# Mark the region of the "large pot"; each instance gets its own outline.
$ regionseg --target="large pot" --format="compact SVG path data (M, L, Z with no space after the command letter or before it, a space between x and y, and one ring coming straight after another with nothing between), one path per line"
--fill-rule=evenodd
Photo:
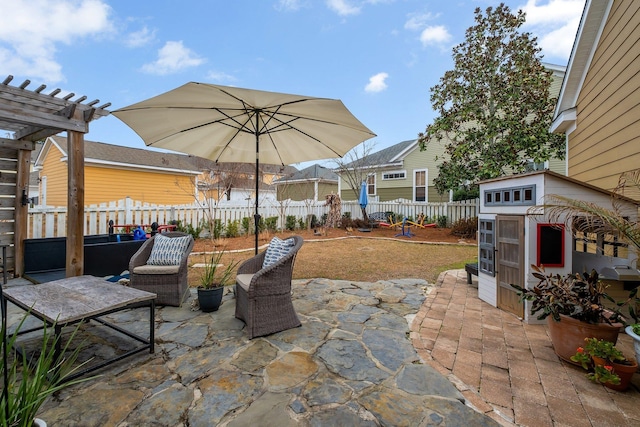
M221 304L222 299L223 295L224 289L223 287L219 287L215 288L208 289L200 288L197 289L198 300L201 311L206 312L210 312L217 311Z
M619 332L623 325L618 323L611 325L605 323L593 324L580 321L565 315L560 315L561 321L555 321L552 316L547 316L547 322L552 343L556 354L562 359L572 364L581 365L570 360L570 357L574 355L578 347L583 347L585 338L590 338L594 337L600 339L616 344Z

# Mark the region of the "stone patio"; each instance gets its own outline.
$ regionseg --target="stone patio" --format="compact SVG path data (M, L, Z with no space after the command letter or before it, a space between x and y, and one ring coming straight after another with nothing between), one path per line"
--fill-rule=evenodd
M144 353L99 371L100 376L64 390L44 406L40 416L53 426L128 426L147 425L170 426L244 426L248 425L307 426L396 426L453 425L496 426L496 422L465 403L466 399L442 374L421 360L409 337L410 325L433 287L421 280L411 279L372 283L361 283L315 279L294 282L294 303L303 323L302 327L252 340L246 339L243 322L234 319L234 295L227 294L220 309L212 314L192 311L188 302L180 308L160 307L156 314L156 353ZM94 356L92 363L128 348L128 341L95 323L82 325L82 337L86 340L82 358ZM142 334L147 326L147 310L139 309L110 316L110 320ZM16 321L18 313L12 311L9 322Z

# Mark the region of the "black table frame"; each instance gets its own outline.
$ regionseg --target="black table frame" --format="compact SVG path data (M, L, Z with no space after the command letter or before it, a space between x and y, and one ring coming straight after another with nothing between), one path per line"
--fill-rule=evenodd
M138 301L115 308L102 310L98 313L63 323L51 322L46 316L30 307L7 293L7 289L3 289L3 309L6 314L7 302L10 301L18 307L24 310L29 314L44 322L49 327L54 326L55 348L54 360L59 360L62 350L62 341L61 337L63 328L82 322L93 320L133 339L143 344L115 357L77 371L70 374L65 377L65 382L75 379L114 363L133 355L148 349L150 354L153 354L155 350L155 298L144 301ZM134 308L149 306L149 340L101 318L101 317L118 312ZM45 329L45 325L24 330L17 331L17 336ZM40 286L38 285L24 285L27 286Z

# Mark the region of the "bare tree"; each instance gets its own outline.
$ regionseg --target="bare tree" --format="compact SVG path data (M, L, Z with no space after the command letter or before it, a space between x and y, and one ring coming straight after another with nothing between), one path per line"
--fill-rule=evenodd
M375 142L365 141L355 147L346 154L343 158L334 159L336 166L334 169L337 174L339 174L343 182L347 184L352 191L356 200L358 200L362 181L368 183L368 177L371 175L376 175L379 166L371 154L375 146ZM363 219L367 221L366 209L362 208Z

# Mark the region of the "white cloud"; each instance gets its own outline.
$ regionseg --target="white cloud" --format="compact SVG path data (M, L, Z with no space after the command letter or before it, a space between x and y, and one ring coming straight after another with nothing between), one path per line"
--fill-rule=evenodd
M228 83L235 82L238 80L233 76L223 72L213 71L213 70L207 73L207 79L217 83Z
M301 8L301 1L299 0L278 0L275 6L275 10L295 11Z
M426 26L427 22L435 18L433 14L429 13L422 14L411 14L408 19L405 23L404 28L408 30L418 31Z
M337 13L341 16L345 16L357 14L361 11L361 7L352 5L346 0L327 0L326 3L329 8Z
M39 78L49 83L55 83L64 80L62 66L55 60L56 47L61 43L70 45L84 37L108 34L113 31L113 25L110 19L111 7L102 0L12 0L10 6L4 7L0 19L0 74L28 75L32 78Z
M205 62L205 60L196 55L193 51L183 45L183 41L168 41L163 47L158 50L158 59L154 62L143 65L142 71L150 74L165 75L175 73L187 68L197 66Z
M141 47L147 45L152 42L155 38L156 30L149 30L145 25L141 30L134 32L130 33L126 38L125 43L128 47L134 48Z
M369 83L365 87L365 91L371 93L375 93L380 92L386 89L387 85L385 81L389 76L386 72L381 72L369 78Z
M550 0L544 4L539 4L540 0L527 0L527 4L517 7L526 13L526 23L522 28L538 36L538 43L544 55L567 60L571 51L585 2L581 0Z
M452 37L448 31L445 26L440 25L438 26L430 26L421 31L420 40L423 46L448 43Z

